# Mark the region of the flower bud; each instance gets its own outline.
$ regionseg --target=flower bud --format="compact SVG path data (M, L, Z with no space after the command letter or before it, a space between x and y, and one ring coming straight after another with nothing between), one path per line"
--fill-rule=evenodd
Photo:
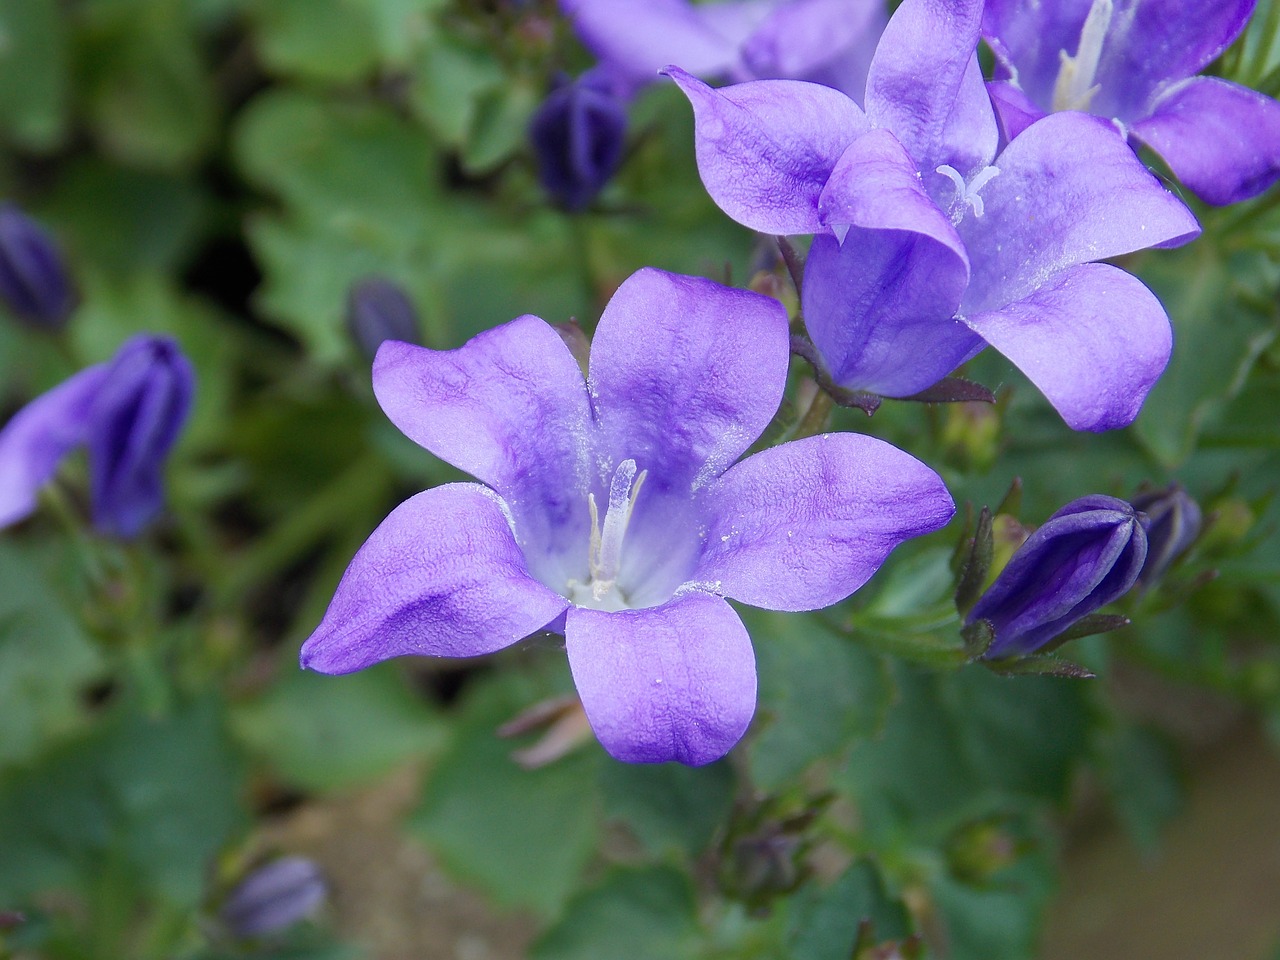
M1146 514L1149 519L1147 531L1148 549L1146 560L1139 577L1139 583L1144 589L1159 581L1175 560L1189 548L1199 535L1202 527L1202 514L1199 506L1180 485L1175 483L1162 490L1152 490L1135 496L1131 502L1134 508Z
M43 227L12 204L0 205L0 296L16 317L33 326L54 331L63 328L74 306L75 296L62 256L53 238Z
M1062 508L1028 538L968 614L966 625L985 620L990 624L994 638L983 656L993 658L1033 653L1087 615L1124 594L1136 581L1147 555L1146 520L1127 502L1098 494L1079 499Z
M536 158L540 182L554 200L569 211L577 211L586 207L619 167L622 159L627 121L624 102L585 76L554 89L534 114L529 132Z
M371 360L384 340L396 340L421 345L418 316L413 304L402 287L387 278L372 276L353 283L348 295L346 319L348 331L364 355Z
M218 913L222 922L232 934L241 939L255 938L283 931L297 922L314 914L324 901L328 891L327 884L318 866L304 857L290 856L275 860L253 871L231 890Z

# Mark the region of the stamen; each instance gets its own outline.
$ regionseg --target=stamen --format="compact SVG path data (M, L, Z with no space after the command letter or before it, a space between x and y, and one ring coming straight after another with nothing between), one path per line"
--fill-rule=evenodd
M637 478L637 465L632 458L620 463L611 481L608 507L602 526L599 522L598 511L593 495L589 495L589 508L591 512L592 530L589 561L592 581L592 594L600 602L613 590L620 566L622 545L635 504L648 471L641 472Z
M1052 105L1053 111L1073 110L1088 111L1091 101L1100 89L1094 82L1104 43L1111 24L1114 12L1114 0L1094 0L1081 31L1080 40L1075 57L1070 57L1064 49L1060 51L1061 67L1055 83Z

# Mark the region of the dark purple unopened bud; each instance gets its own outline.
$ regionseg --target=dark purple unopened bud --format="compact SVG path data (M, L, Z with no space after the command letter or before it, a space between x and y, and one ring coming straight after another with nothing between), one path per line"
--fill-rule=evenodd
M402 287L387 278L373 276L361 280L352 285L348 297L346 318L348 330L362 352L372 361L380 345L386 340L397 340L421 345L418 316L415 307Z
M1147 530L1148 548L1146 561L1139 577L1139 583L1145 588L1158 581L1177 558L1187 550L1199 535L1202 528L1202 514L1199 506L1180 485L1175 483L1167 488L1139 494L1131 501L1134 508L1146 514L1149 519Z
M277 933L314 914L324 902L328 891L326 882L318 866L304 857L288 856L273 861L253 871L230 892L219 911L219 916L229 931L239 938L248 939Z
M572 212L585 208L617 170L622 160L627 121L624 102L604 88L580 78L554 90L537 110L530 124L530 136L536 157L540 182L555 201Z
M16 317L34 326L47 329L62 329L74 306L75 294L62 256L53 238L43 227L12 204L2 204L0 208L0 295Z
M112 360L92 405L92 425L87 438L91 479L94 524L103 532L133 538L160 512L164 502L162 477L166 456L176 440L190 408L194 382L193 369L175 341L165 337L139 336L127 342Z
M1093 495L1073 501L1056 512L1022 544L988 590L979 599L965 620L968 625L984 619L990 623L995 637L984 655L988 658L1027 654L1038 649L1090 613L1120 597L1132 587L1142 569L1147 553L1146 521L1129 503L1112 497Z

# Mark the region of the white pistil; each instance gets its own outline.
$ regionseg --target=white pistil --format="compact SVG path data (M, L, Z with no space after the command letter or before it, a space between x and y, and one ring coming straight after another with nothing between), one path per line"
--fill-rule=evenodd
M642 471L637 478L637 466L632 458L620 463L611 481L609 496L609 505L602 525L593 493L587 496L592 525L589 553L592 595L597 602L604 601L615 589L615 583L619 572L623 542L635 504L648 471Z
M1059 52L1061 64L1054 88L1052 110L1056 112L1065 110L1088 111L1092 100L1100 88L1094 81L1104 43L1114 15L1114 0L1094 0L1082 28L1076 55L1072 58L1064 49Z
M950 216L953 224L959 224L964 216L965 205L972 207L975 217L982 217L985 209L980 193L981 189L999 174L999 168L989 165L977 173L967 185L962 175L951 165L944 164L936 168L936 172L945 176L955 184L955 197L951 205Z

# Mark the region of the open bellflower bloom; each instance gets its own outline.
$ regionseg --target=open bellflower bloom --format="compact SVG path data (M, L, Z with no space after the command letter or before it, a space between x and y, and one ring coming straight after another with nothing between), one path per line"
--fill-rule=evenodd
M625 103L606 87L599 84L588 74L561 85L549 94L531 120L529 132L536 159L539 179L547 193L564 208L575 212L585 208L619 168L623 157L627 123Z
M34 327L57 331L64 327L75 304L76 296L62 256L53 238L45 228L12 204L2 204L0 208L0 296L16 317Z
M784 394L789 346L786 311L772 298L647 268L623 282L605 309L593 339L587 378L558 333L541 319L527 315L484 333L453 352L384 343L373 368L374 392L387 415L409 438L482 482L450 484L420 493L396 508L354 557L320 625L301 649L304 667L340 675L401 654L462 657L491 653L543 629L564 633L571 672L592 729L609 754L624 761L704 764L722 756L743 736L755 709L756 681L752 643L727 598L775 610L812 610L840 601L862 585L900 541L944 526L955 508L940 478L925 465L884 442L862 435L830 434L793 441L738 460L769 423Z
M1031 534L970 611L965 622L989 621L995 637L984 656L994 658L1032 653L1099 608L1119 598L1133 586L1147 557L1146 518L1125 501L1100 494L1076 499L1053 514L1046 523Z
M34 400L18 412L0 432L0 528L19 521L34 511L39 488L51 480L61 460L74 448L84 446L88 451L93 523L103 533L127 538L137 536L163 507L162 474L166 456L176 440L191 406L194 378L192 367L173 339L142 334L127 341L109 362L89 367Z
M1134 276L1097 261L1148 247L1183 244L1200 230L1190 212L1151 175L1105 121L1079 113L1055 114L1033 124L1000 152L997 124L975 54L982 10L981 0L904 0L886 28L871 65L863 109L836 90L797 81L755 81L714 90L677 67L667 71L694 105L698 168L710 195L729 216L751 228L773 234L815 234L803 276L802 307L810 335L833 381L844 387L897 398L916 395L990 344L1023 370L1074 429L1104 430L1130 423L1167 362L1173 340L1167 315L1155 296Z
M883 0L732 0L696 5L688 0L560 0L560 6L583 42L600 60L599 68L624 99L656 79L658 71L668 63L677 63L697 76L736 80L787 77L811 80L856 94L861 92L872 51L886 20Z
M1280 178L1280 103L1270 97L1220 78L1196 76L1234 41L1245 27L1257 0L988 0L982 29L998 60L997 80L990 89L1009 138L1050 111L1079 110L1112 120L1120 135L1146 144L1161 156L1186 187L1209 204L1227 205L1256 196Z

